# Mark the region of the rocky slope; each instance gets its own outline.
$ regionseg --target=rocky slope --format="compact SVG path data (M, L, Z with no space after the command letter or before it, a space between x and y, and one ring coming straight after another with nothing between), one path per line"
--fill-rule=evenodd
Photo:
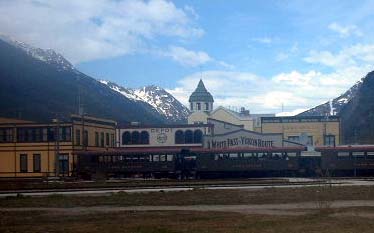
M323 104L317 106L313 108L299 114L297 115L300 116L322 116L339 115L342 109L350 100L354 98L359 91L362 85L363 81L364 80L361 80L357 82L357 83L344 93L338 97L327 102Z
M70 114L78 113L79 105L83 106L84 112L89 115L113 119L123 123L137 121L148 124L157 123L174 123L174 119L182 119L184 116L173 118L174 111L161 114L161 112L174 102L170 96L164 98L163 93L159 96L156 95L152 98L140 91L133 91L138 93L139 98L148 99L154 99L154 104L150 101L134 101L133 96L127 96L94 79L75 69L73 65L53 50L45 50L33 47L21 42L15 41L8 38L0 37L0 100L0 116L7 117L18 117L30 120L39 121L49 121L53 118L57 117L65 120L69 119ZM163 108L155 109L155 103L158 106L164 105ZM156 90L151 90L146 92L155 94ZM171 102L160 103L164 100L170 100Z
M153 85L147 86L137 89L130 88L126 88L115 83L110 81L100 80L100 82L108 86L113 90L118 92L130 99L134 101L138 101L146 103L153 107L159 114L165 117L168 121L173 122L185 122L189 114L189 110L169 93L164 89L160 87Z

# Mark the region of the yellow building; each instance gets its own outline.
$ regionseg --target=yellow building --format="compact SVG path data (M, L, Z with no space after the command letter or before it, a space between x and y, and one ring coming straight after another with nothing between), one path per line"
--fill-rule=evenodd
M291 117L261 117L261 127L262 133L283 133L283 139L295 142L298 142L312 146L323 146L321 145L332 146L339 145L341 140L340 129L340 118L336 116L316 116L304 117L295 116Z
M59 176L68 176L74 173L76 161L75 152L86 150L104 150L115 145L115 134L116 122L108 120L85 116L72 115L70 122L60 122L56 121L48 123L38 123L13 119L0 118L0 177L40 177L55 176L57 171ZM55 169L57 163L57 169Z

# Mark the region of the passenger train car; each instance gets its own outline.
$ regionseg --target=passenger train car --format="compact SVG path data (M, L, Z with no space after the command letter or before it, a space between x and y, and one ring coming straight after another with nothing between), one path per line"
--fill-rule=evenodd
M173 178L208 178L241 177L288 176L343 176L374 175L374 146L352 146L318 147L313 151L307 151L306 147L299 146L295 147L249 148L221 149L187 148L176 147L170 148L142 148L116 149L100 152L79 152L76 170L78 175L82 177L94 177L99 175L107 177L149 177L160 178L164 177Z

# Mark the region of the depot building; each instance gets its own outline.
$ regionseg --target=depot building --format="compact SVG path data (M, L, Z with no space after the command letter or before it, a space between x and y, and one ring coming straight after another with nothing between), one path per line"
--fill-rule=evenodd
M298 116L288 117L276 117L275 114L251 114L249 110L242 108L238 111L220 106L214 110L214 98L206 88L202 80L200 80L195 90L189 98L190 108L191 113L188 117L188 124L178 125L163 125L143 126L138 124L128 125L123 125L117 129L117 146L122 148L139 147L179 147L183 148L194 147L214 148L215 149L223 148L246 147L283 147L299 145L310 146L335 146L340 144L340 118L336 116L314 116L302 117Z

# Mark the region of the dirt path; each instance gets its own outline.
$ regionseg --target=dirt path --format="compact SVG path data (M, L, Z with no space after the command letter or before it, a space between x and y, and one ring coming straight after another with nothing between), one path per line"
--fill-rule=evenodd
M84 214L99 212L137 211L199 211L232 212L236 212L250 214L282 215L301 215L310 213L320 208L317 202L304 202L300 203L276 204L248 205L198 205L176 206L130 206L126 207L110 206L81 207L65 208L40 208L36 207L24 208L0 208L0 211L10 212L11 211L45 211L49 214L65 215ZM346 201L336 201L329 203L331 208L365 207L374 207L374 201L362 200L350 200Z

